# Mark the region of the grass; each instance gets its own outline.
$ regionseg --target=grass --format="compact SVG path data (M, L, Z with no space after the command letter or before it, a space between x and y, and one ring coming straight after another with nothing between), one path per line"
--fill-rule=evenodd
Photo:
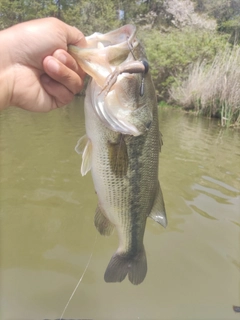
M187 110L194 110L207 116L220 117L222 126L229 126L231 125L240 126L240 46L236 46L232 48L227 47L223 50L217 53L210 66L205 60L194 63L190 68L187 78L183 81L177 79L177 85L171 88L170 93L172 100L180 105Z

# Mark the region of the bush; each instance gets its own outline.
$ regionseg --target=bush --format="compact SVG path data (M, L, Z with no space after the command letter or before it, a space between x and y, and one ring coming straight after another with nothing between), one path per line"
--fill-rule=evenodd
M172 28L170 33L166 32L165 33L157 30L140 30L138 34L144 45L150 65L153 79L159 100L167 100L169 97L169 90L175 81L177 76L184 75L190 64L196 61L212 60L219 48L224 48L226 41L225 37L217 34L217 33L205 30L199 30L192 28L185 28L180 30Z

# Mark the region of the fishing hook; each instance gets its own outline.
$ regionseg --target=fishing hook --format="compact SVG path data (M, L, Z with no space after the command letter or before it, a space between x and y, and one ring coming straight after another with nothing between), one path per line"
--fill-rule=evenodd
M148 73L149 69L149 65L147 61L145 60L143 60L141 61L144 66L144 73L143 71L142 76L140 88L140 96L142 97L144 94L144 87L145 75Z
M142 73L142 77L140 86L140 90L139 93L141 97L144 95L144 86L145 75L148 73L149 69L149 65L147 61L145 60L143 60L141 61L144 66L144 72ZM127 41L129 49L135 61L136 60L137 60L133 52L133 47L131 43L130 44L129 39L128 37Z

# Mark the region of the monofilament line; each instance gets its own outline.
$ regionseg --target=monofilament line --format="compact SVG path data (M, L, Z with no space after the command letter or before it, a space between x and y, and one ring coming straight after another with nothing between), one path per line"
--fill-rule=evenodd
M66 310L67 309L69 304L73 297L81 282L86 272L91 261L93 255L93 251L96 244L97 237L97 233L95 239L93 246L91 254L89 258L86 266L84 270L82 275L79 280L70 297L60 317L60 320L62 320Z

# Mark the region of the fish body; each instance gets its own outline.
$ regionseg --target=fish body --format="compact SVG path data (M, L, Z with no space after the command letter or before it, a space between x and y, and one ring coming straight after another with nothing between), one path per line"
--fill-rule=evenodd
M147 272L147 261L143 241L147 217L151 217L166 228L167 221L162 193L158 179L159 152L162 144L161 135L159 131L157 103L154 87L151 78L150 72L144 72L146 58L142 47L135 37L135 27L127 25L111 33L95 36L99 39L94 41L94 35L90 38L88 47L84 51L73 48L69 50L84 70L93 77L86 90L85 107L86 136L79 140L76 150L84 155L81 170L83 175L91 170L98 201L94 222L97 229L102 235L110 235L116 227L119 240L119 247L111 259L105 272L104 278L106 282L120 282L128 275L130 282L136 285L143 281ZM85 60L85 54L88 49L93 57L91 62ZM96 52L101 55L101 59L105 62L98 68L99 61ZM100 52L96 51L96 46Z

